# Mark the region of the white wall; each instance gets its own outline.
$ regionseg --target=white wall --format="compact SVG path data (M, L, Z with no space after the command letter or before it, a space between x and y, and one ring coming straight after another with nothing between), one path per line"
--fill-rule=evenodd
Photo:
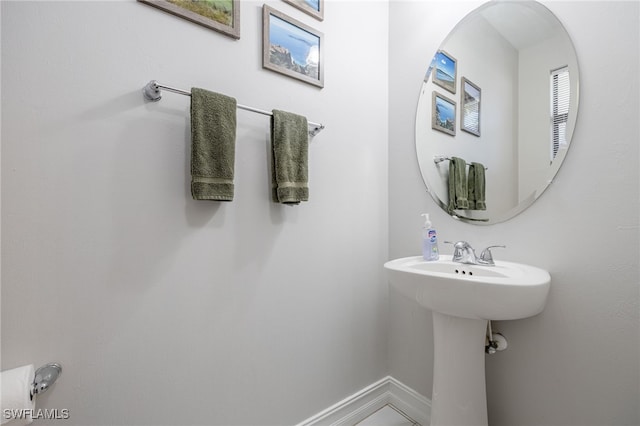
M639 2L543 2L563 22L576 47L581 75L580 111L570 151L552 186L526 211L504 223L482 227L454 221L436 206L422 184L414 150L414 113L423 75L433 54L454 24L482 2L429 2L397 1L390 2L390 86L389 215L390 259L419 253L420 212L429 212L442 240L466 239L479 248L493 243L506 244L508 248L494 254L499 259L526 262L551 271L552 283L547 307L534 318L493 324L509 338L509 350L487 358L487 381L490 425L640 425L639 401L639 237L639 96ZM432 395L432 325L429 313L393 290L390 294L390 375L428 396ZM608 125L607 117L614 117L615 125ZM452 252L444 245L442 252Z
M326 87L322 90L261 69L261 3L242 0L242 40L236 41L135 2L2 2L2 370L27 363L63 362L65 369L59 383L39 400L39 407L70 408L71 418L55 424L97 425L168 424L292 424L315 413L388 373L430 397L432 376L431 318L427 310L391 291L387 310L387 284L381 266L385 259L417 254L422 212L429 211L442 240L466 238L477 248L495 242L509 245L496 257L538 265L550 270L554 281L546 310L536 318L495 324L509 338L509 350L487 359L489 411L493 425L638 425L638 192L638 3L629 2L545 2L566 26L575 43L581 67L581 110L573 146L555 182L531 208L508 222L482 228L452 220L436 206L424 189L415 157L414 128L418 92L431 56L449 31L464 15L483 2L390 2L388 22L386 2L328 2L325 22L320 23L279 1L270 4L326 33ZM233 95L242 103L258 107L292 109L328 126L311 144L311 200L304 205L285 209L268 201L267 118L239 111L235 201L228 204L194 202L188 195L188 99L167 92L159 104L143 104L139 90L151 78L179 87L201 86ZM602 124L612 105L618 125L613 129ZM603 52L618 64L619 78L604 78L612 69Z
M303 420L387 374L387 284L381 269L387 256L388 3L368 1L366 19L362 19L362 2L327 2L324 22L319 22L279 0L268 4L325 33L325 89L321 89L261 68L262 2L241 0L242 38L238 41L137 2L2 2L2 370L29 363L61 362L65 370L55 388L40 398L39 407L68 408L71 418L55 424L84 425L246 425L291 424ZM304 114L327 127L310 143L310 200L296 208L270 203L267 165L269 120L263 116L239 110L236 161L236 191L233 203L193 202L189 192L189 99L166 91L160 103L143 103L141 87L152 79L180 88L203 87L236 97L239 103L264 109L279 108Z

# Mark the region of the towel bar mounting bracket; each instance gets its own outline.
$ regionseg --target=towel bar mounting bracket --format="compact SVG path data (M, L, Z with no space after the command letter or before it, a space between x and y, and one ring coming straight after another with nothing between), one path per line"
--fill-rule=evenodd
M160 100L162 96L161 95L161 91L157 84L156 80L152 80L144 86L143 91L144 98L147 100L156 102Z
M30 398L32 401L35 395L43 393L49 389L51 385L53 385L62 371L62 366L57 363L49 363L37 369L30 389Z

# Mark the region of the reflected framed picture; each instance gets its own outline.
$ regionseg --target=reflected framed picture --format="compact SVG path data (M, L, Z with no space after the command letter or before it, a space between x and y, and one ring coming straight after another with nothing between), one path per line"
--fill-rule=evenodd
M144 3L208 28L217 31L235 39L240 39L240 0L202 0L198 1L186 0L138 0L139 2Z
M286 2L319 20L323 22L324 16L324 0L283 0Z
M438 130L447 134L454 136L456 135L456 103L452 100L434 91L433 90L432 99L432 129Z
M324 57L323 53L324 45L322 33L266 5L263 5L263 67L320 87L324 87Z
M436 54L432 70L432 79L434 83L454 94L456 93L457 67L457 63L456 59L446 52L440 49Z
M480 135L480 124L481 102L481 89L476 85L463 76L461 79L462 92L461 90L461 115L460 124L461 130L472 134L479 137Z

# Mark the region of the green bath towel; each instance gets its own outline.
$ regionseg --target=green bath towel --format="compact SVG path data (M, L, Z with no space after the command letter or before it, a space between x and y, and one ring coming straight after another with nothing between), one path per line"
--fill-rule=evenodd
M469 210L486 210L485 195L485 170L484 165L480 163L472 162L469 169L468 178L468 194Z
M466 161L457 157L451 157L449 164L449 177L448 188L449 196L448 211L450 215L455 209L469 209L468 197L468 192L466 170Z
M236 100L230 97L198 88L192 88L191 95L191 189L193 200L232 201L234 196L234 172L236 129Z
M309 197L308 180L308 127L306 117L288 112L277 110L273 110L271 125L272 171L272 201L287 204L298 204L302 201L307 201Z

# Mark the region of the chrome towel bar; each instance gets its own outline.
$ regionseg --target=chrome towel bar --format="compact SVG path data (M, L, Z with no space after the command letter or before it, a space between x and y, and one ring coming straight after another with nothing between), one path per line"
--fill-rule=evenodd
M159 101L161 98L161 89L163 89L175 93L187 96L191 96L191 92L186 90L172 87L161 84L154 80L151 80L143 89L144 99L151 101ZM273 116L271 112L244 105L237 104L237 108L244 110L269 116ZM325 128L324 124L311 122L309 120L308 125L313 128L308 133L312 136L316 135Z
M435 164L437 164L444 161L450 161L451 159L452 158L440 155L434 155L434 159L433 160ZM488 167L484 167L486 171L487 169L488 171ZM471 163L467 163L467 166L471 165L469 164Z

